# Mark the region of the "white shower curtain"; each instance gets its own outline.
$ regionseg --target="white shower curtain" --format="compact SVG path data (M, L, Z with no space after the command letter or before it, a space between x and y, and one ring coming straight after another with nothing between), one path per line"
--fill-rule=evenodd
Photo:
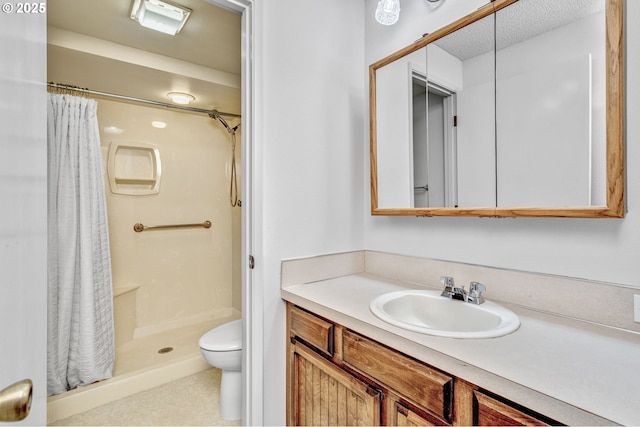
M48 395L56 394L112 376L115 357L111 271L105 196L97 116L97 101L65 94L49 94L48 103L48 337Z

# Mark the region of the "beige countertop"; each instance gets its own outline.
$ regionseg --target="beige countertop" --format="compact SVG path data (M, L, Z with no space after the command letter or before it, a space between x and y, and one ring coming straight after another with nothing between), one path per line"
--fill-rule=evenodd
M378 296L388 292L409 288L416 289L417 285L366 273L361 273L305 284L285 286L281 291L283 299L307 309L456 376L464 379L557 420L572 425L601 425L605 424L640 425L640 334L628 331L531 310L509 304L501 304L517 313L521 322L519 329L503 337L484 339L458 339L438 337L408 331L379 320L369 311L369 303Z

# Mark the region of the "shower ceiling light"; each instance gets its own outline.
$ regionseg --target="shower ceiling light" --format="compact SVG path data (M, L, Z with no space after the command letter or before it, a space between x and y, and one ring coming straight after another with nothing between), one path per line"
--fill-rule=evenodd
M186 105L195 100L195 97L189 94L185 93L173 92L171 92L166 95L173 101L171 102L173 102L177 104Z
M144 27L172 35L178 34L185 24L192 11L187 8L161 0L133 0L131 10L130 17Z

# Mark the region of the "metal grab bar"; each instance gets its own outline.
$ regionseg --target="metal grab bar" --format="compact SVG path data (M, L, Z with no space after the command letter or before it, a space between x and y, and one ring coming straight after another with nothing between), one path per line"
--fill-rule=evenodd
M147 230L169 229L188 228L193 228L200 227L208 229L213 224L208 220L202 223L186 224L163 225L153 226L146 226L140 223L136 223L133 227L135 232L141 232Z

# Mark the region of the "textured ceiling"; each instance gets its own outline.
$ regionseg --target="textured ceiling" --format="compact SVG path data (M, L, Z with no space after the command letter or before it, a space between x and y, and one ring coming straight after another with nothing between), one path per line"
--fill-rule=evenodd
M496 42L498 50L518 43L567 24L572 21L604 11L606 0L519 0L518 2L498 12L495 16ZM493 35L494 31L494 16L491 15L464 28L434 42L434 43L462 61L490 51L494 49Z
M172 91L188 91L196 97L194 107L240 113L241 33L241 15L212 5L203 0L177 0L173 1L194 10L180 34L172 36L144 28L129 18L132 0L49 0L47 17L49 27L48 80L88 88L93 90L167 102L166 93Z

